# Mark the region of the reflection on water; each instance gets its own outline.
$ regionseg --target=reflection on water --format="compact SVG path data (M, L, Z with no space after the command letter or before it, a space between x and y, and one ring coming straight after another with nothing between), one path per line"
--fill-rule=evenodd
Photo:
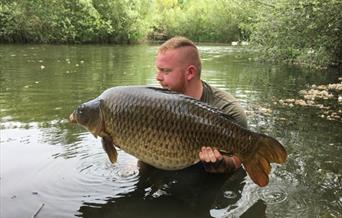
M67 118L76 106L99 95L106 88L117 85L147 84L156 85L154 70L154 57L157 47L148 45L122 46L95 45L71 46L0 45L0 51L0 144L1 217L32 217L44 203L37 217L210 217L338 217L342 216L342 182L340 157L342 153L341 135L342 129L341 121L323 119L318 108L289 107L274 103L281 99L295 98L299 91L318 84L338 83L342 73L334 71L308 71L289 66L253 62L252 54L227 46L200 46L203 60L203 76L209 83L232 93L247 111L250 129L275 136L284 144L289 154L288 162L282 166L273 166L269 187L258 188L241 169L233 175L208 175L197 165L184 170L170 172L159 170L142 163L119 149L118 164L111 165L101 146L101 142L83 129L69 124ZM341 109L341 104L336 104L337 111Z
M173 217L177 216L186 217L208 217L210 208L214 202L216 196L222 192L222 186L225 181L234 192L238 193L243 185L242 181L246 174L242 169L233 177L228 178L222 175L208 176L208 174L204 173L201 167L197 165L181 171L167 172L140 163L139 180L135 185L135 189L119 197L115 197L108 199L104 205L93 202L88 202L80 208L78 216L85 217L94 217L110 215L114 217L159 217L165 213L165 217Z

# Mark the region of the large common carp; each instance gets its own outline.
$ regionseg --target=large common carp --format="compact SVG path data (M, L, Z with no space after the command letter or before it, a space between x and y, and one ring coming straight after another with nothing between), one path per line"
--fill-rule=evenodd
M168 170L175 170L184 168L199 162L199 153L202 146L211 146L225 152L237 155L241 160L247 172L253 181L260 186L266 186L269 181L268 175L271 169L270 163L285 163L287 156L284 147L274 138L248 130L234 123L231 117L217 109L207 104L187 96L159 88L141 86L113 87L105 91L97 98L81 105L69 116L70 122L76 122L86 128L96 136L102 137L103 147L112 163L116 162L117 154L114 144L133 156L157 168Z

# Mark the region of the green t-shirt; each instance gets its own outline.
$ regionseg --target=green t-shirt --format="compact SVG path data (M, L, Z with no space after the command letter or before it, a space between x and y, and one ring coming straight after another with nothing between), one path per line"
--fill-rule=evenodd
M203 86L203 92L200 100L219 109L231 117L232 117L235 122L241 126L247 128L247 120L245 112L238 102L231 94L227 92L211 86L205 82L203 81L202 80Z

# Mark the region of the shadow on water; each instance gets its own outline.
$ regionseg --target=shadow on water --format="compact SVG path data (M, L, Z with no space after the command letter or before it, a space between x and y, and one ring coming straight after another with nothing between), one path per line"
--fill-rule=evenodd
M139 162L139 178L134 191L128 193L120 197L107 199L105 204L100 204L88 202L84 202L80 208L76 216L83 217L171 217L210 217L210 209L218 203L216 201L222 193L225 188L225 192L234 193L234 197L226 197L224 207L228 204L233 204L237 202L241 195L242 190L244 186L244 180L246 175L245 171L241 168L232 175L209 174L204 172L200 164L195 165L186 169L172 172L160 170L143 163ZM260 212L264 214L266 211Z

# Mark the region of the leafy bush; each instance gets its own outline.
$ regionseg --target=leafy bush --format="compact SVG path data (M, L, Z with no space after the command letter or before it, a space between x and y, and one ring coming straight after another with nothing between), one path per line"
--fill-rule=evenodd
M145 37L149 29L145 20L150 8L148 0L118 0L114 1L108 0L71 0L22 0L20 1L6 1L0 4L0 40L3 42L32 42L55 43L76 43L99 42L111 42L122 43L136 41Z
M267 57L271 59L292 61L310 64L326 65L330 63L341 61L342 57L342 2L335 0L284 0L280 1L275 1L273 5L259 7L260 11L256 15L258 21L252 25L252 35L251 39L254 44L261 46Z
M190 0L186 1L157 1L156 10L156 15L154 18L154 30L156 33L151 35L161 35L167 38L177 35L185 36L197 42L203 41L224 42L229 42L241 39L241 31L239 27L239 22L238 18L240 13L243 9L234 1L229 1L219 0L215 1L209 0Z
M342 64L342 2L338 0L263 0L259 1L247 0L243 1L231 0L20 0L3 0L0 4L0 42L78 43L103 42L118 43L130 43L139 41L148 37L154 40L164 40L176 35L182 35L198 42L226 42L248 40L262 52L264 58L269 60L297 62L314 65Z

